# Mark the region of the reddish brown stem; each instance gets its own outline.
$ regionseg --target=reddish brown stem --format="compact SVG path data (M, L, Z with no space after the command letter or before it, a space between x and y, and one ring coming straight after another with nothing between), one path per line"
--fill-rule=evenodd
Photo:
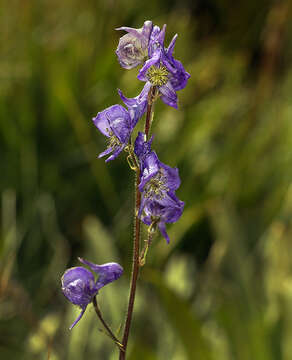
M133 256L132 271L130 291L128 307L125 325L123 338L122 343L123 349L120 350L119 360L126 360L126 352L130 330L134 306L136 290L137 281L139 273L139 259L140 237L140 228L141 222L138 216L138 212L141 204L141 194L139 190L139 185L140 171L138 165L136 169L135 188L135 200L136 198L135 207L134 233L133 250ZM149 135L151 124L151 120L153 108L153 104L155 100L156 88L152 86L149 92L145 123L145 132L147 140ZM136 162L135 158L133 162Z
M138 217L138 211L140 207L141 201L141 194L138 187L139 171L138 169L136 174L135 189L136 196L135 211L135 225L134 234L133 255L133 259L132 272L130 292L127 315L122 343L123 347L123 350L120 350L120 354L119 359L122 360L126 359L126 352L129 335L134 305L136 289L137 282L139 271L139 260L140 226L140 220Z
M152 86L154 87L151 87L148 95L148 101L146 113L145 128L145 132L147 140L148 138L151 126L152 117L153 105L155 100L156 92L156 87Z

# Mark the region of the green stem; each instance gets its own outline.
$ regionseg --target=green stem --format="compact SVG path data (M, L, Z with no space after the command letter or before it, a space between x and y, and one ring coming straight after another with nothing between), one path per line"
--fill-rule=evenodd
M108 334L111 338L116 344L119 347L120 351L123 351L123 346L119 340L116 337L113 333L112 331L105 321L102 316L102 314L99 307L97 303L96 296L93 299L93 305L96 313L101 322L105 328L107 330Z
M140 267L144 266L146 262L146 258L147 256L148 250L151 244L152 243L153 235L152 231L148 231L148 235L146 240L144 240L144 246L139 257L139 263Z

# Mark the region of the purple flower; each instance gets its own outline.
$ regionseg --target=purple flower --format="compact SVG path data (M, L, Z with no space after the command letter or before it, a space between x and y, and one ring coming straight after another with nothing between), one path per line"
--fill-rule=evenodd
M140 177L139 190L142 195L141 204L138 215L145 224L149 225L153 224L157 225L160 231L167 241L169 243L169 238L166 231L165 223L171 223L177 221L181 215L185 204L177 198L174 192L177 190L180 185L180 180L177 168L173 168L161 162L155 152L151 150L152 137L149 141L145 141L146 137L144 133L139 132L135 142L134 150L139 160L140 166Z
M107 284L119 278L123 274L123 269L118 263L108 263L101 265L94 264L86 260L79 258L79 261L89 266L93 271L99 275L99 276L96 282L92 272L83 267L74 267L66 270L61 279L63 293L67 299L75 305L77 305L82 309L80 314L70 327L70 331L82 317L88 305L101 288Z
M166 230L166 223L173 223L177 221L181 217L184 207L184 202L179 200L172 192L167 192L162 198L158 199L154 198L147 202L144 208L144 213L141 217L141 219L146 225L150 225L155 224L158 228L168 244L170 240Z
M146 155L147 156L151 151L151 146L153 139L153 135L149 141L146 141L146 137L145 133L141 132L138 132L137 138L136 138L134 146L134 152L138 157L141 164L144 159Z
M174 192L180 185L180 180L177 168L173 168L161 162L155 152L151 150L152 137L147 143L144 133L139 132L135 142L134 150L139 159L140 165L140 178L139 189L142 194L145 201L149 198L154 198L158 199L162 198L166 192Z
M127 69L131 69L143 63L145 58L147 54L149 39L152 29L152 21L145 21L143 27L139 29L136 29L128 27L120 27L115 30L123 30L129 33L120 38L116 53L121 66Z
M174 59L173 54L175 44L177 37L177 33L173 38L167 49L164 48L164 42L166 25L164 25L161 31L158 26L154 26L149 41L148 52L149 58L139 72L138 79L142 81L150 82L152 86L156 86L158 89L162 100L168 105L177 108L177 96L176 91L183 89L186 85L190 75L184 68L180 61Z
M113 154L107 158L106 162L113 160L119 155L128 143L133 129L146 110L148 93L151 85L146 83L140 94L134 98L126 98L120 90L118 91L121 98L128 108L128 110L122 106L117 104L111 106L97 114L93 119L94 124L100 131L104 135L109 139L108 148L98 156L100 158L111 153Z

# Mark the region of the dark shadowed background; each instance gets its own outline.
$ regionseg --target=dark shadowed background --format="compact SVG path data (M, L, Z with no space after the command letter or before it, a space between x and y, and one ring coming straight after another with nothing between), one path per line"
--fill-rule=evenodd
M98 263L117 261L125 267L124 277L100 291L99 300L105 317L116 332L124 320L130 271L133 193L133 176L123 155L107 165L96 155L105 149L105 139L93 125L91 118L108 106L121 102L117 93L120 87L128 97L136 96L144 85L136 79L137 70L125 70L120 67L114 52L121 34L113 29L124 25L140 28L147 19L160 26L167 24L166 44L178 32L175 54L191 75L188 86L179 93L179 111L157 102L153 127L156 150L162 162L179 167L182 184L177 196L186 202L184 214L178 223L168 226L171 242L169 246L161 236L156 237L141 273L128 360L288 360L292 358L292 119L292 42L291 1L253 0L126 1L76 0L12 0L2 2L0 10L0 181L1 192L0 225L0 359L42 359L59 360L104 359L116 360L118 355L110 339L103 333L91 305L80 323L70 332L68 328L79 312L61 293L60 279L65 269L78 264L77 255Z

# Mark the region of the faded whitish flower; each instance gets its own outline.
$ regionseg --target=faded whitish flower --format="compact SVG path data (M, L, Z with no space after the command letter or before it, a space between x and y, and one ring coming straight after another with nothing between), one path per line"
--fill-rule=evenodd
M116 53L121 66L127 69L131 69L143 63L148 54L148 49L149 39L152 29L152 21L145 21L143 27L139 29L136 29L128 27L120 27L115 30L123 30L129 33L120 38Z

